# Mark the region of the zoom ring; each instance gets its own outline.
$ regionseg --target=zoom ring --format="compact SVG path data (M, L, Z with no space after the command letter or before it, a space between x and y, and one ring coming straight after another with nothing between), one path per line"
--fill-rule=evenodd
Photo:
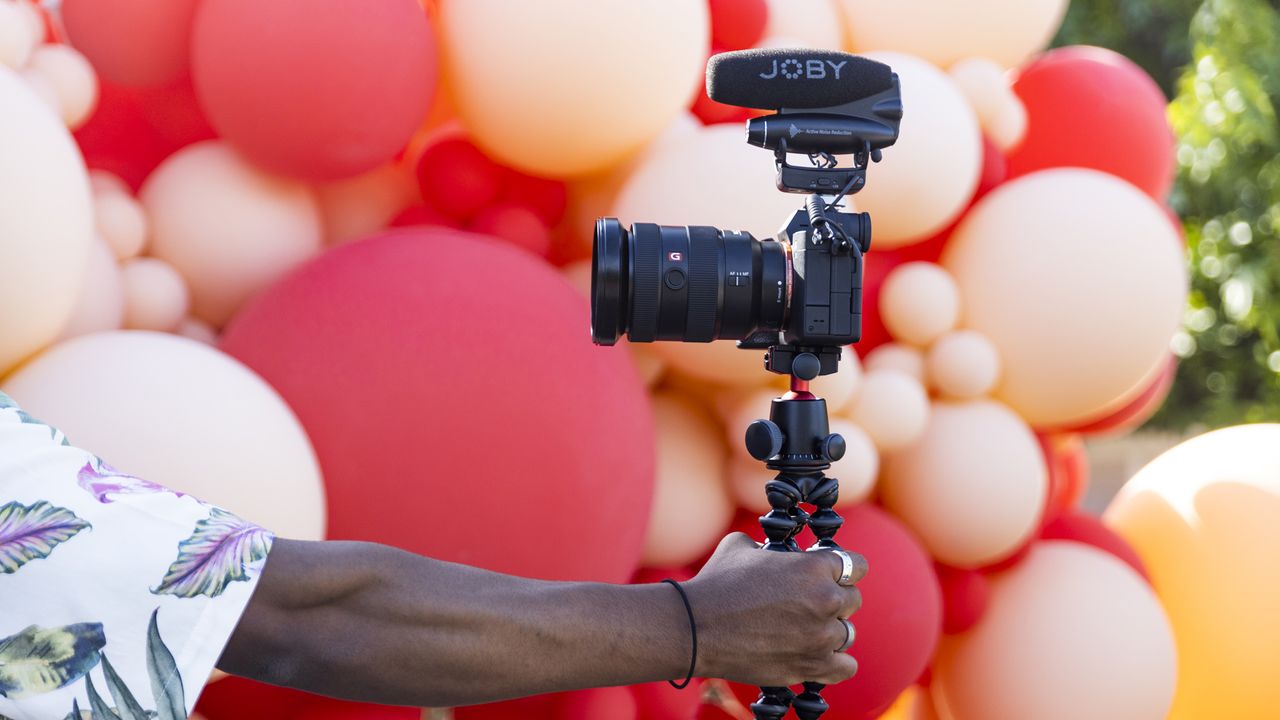
M685 341L708 342L717 338L716 327L719 312L720 260L719 233L714 227L688 227L689 245L689 291Z
M635 243L633 303L629 337L633 342L651 342L655 340L658 331L661 255L661 235L659 226L652 224L634 224L633 237Z

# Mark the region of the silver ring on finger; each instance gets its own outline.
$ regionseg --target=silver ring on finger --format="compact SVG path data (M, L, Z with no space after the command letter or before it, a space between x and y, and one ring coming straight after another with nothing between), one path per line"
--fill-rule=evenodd
M849 587L853 586L852 578L855 568L855 564L850 554L845 550L838 548L829 548L829 551L835 554L841 559L842 565L841 574L837 582L840 586Z
M855 635L854 625L847 619L843 618L838 618L845 630L845 641L833 652L842 653L848 650L852 646Z

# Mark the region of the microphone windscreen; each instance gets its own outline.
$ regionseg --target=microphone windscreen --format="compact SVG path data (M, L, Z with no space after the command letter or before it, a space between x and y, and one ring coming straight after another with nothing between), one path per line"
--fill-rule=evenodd
M718 53L708 60L706 75L706 91L711 100L734 106L762 109L831 107L871 96L893 87L893 73L889 66L869 59L838 51L771 48Z

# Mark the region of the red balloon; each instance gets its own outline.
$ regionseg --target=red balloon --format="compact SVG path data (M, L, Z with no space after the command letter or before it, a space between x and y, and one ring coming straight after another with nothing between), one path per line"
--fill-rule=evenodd
M437 78L435 44L425 12L416 0L202 0L194 25L192 44L192 69L197 91L215 129L251 160L273 172L317 181L352 176L391 160L408 141L426 115Z
M859 672L849 681L827 688L823 694L832 708L826 717L841 720L870 720L878 717L930 666L942 629L942 603L941 588L930 557L910 531L891 515L873 504L862 504L840 511L846 521L836 538L841 545L865 555L870 571L859 584L864 605L852 619L858 634L850 652L859 660ZM743 703L754 701L759 690L738 685L734 689ZM758 524L739 523L734 529L746 532L759 541L764 540Z
M706 90L701 88L689 110L705 125L709 125L721 123L736 123L745 121L754 115L750 109L727 105L710 99L706 94Z
M565 181L533 176L508 168L503 168L501 199L520 203L526 205L535 212L548 227L554 227L563 220L569 199Z
M550 265L500 241L445 229L407 228L331 249L265 291L236 316L221 338L222 347L271 382L298 416L316 450L327 487L330 538L380 542L441 559L545 579L625 582L638 567L653 489L654 441L648 398L628 354L591 345L588 301Z
M422 713L421 708L390 706L351 702L321 697L317 697L303 703L295 709L292 717L298 720L420 720Z
M950 634L964 633L978 623L985 612L989 601L990 589L986 575L978 571L957 569L940 565L936 567L942 593L944 610L943 621L943 632Z
M420 192L424 201L438 212L462 222L468 221L478 212L492 203L500 194L503 169L487 157L469 141L461 138L449 138L428 146L419 158L416 169Z
M1037 438L1044 454L1049 475L1049 482L1045 508L1041 522L1046 523L1055 517L1076 507L1083 498L1088 486L1089 478L1088 456L1081 436L1076 434L1050 434L1038 433Z
M301 707L319 698L314 695L300 691L266 684L231 675L206 686L201 694L195 711L209 720L244 720L248 709L254 718L293 718Z
M1041 532L1041 538L1048 540L1068 540L1080 542L1098 548L1111 554L1128 564L1149 583L1150 578L1140 557L1128 542L1096 518L1081 511L1073 510L1058 516L1047 524Z
M474 232L499 238L541 257L547 257L551 247L551 232L534 210L523 204L512 202L501 202L484 209L473 219L468 229Z
M565 693L547 694L501 702L455 708L452 713L455 720L557 720L559 708Z
M1123 407L1105 416L1071 427L1068 431L1096 436L1101 435L1121 435L1136 429L1152 417L1163 404L1169 393L1176 376L1177 366L1177 357L1171 354L1163 367L1143 391Z
M983 163L980 178L973 198L968 207L1007 180L1009 173L1008 158L991 140L983 136ZM959 217L952 226L959 223Z
M702 680L696 678L685 688L679 691L667 682L658 682L636 685L631 687L635 699L638 720L689 720L695 717L701 704Z
M460 229L457 221L438 212L432 207L424 205L417 205L404 209L393 218L389 224L392 228L418 226L435 226Z
M635 572L630 581L631 584L645 584L662 582L668 578L681 582L685 582L693 578L696 573L694 569L688 567L672 568L662 568L642 567Z
M629 687L603 687L567 693L560 704L556 720L600 720L606 718L610 720L637 720L637 703Z
M769 8L766 0L709 0L712 44L725 50L740 50L752 47L761 40L767 25Z
M1069 166L1092 168L1126 179L1158 201L1165 200L1174 178L1174 138L1166 116L1167 100L1155 82L1136 64L1114 51L1088 46L1074 46L1048 51L1021 71L1012 88L1025 104L1028 117L1026 137L1008 159L1011 178L1046 168Z
M192 22L199 0L62 0L61 17L71 44L84 54L103 79L129 86L159 86L178 79L188 68Z

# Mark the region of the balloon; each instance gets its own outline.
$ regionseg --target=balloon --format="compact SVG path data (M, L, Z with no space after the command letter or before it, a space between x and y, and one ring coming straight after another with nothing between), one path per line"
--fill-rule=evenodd
M503 243L460 232L417 228L391 232L331 249L266 290L223 332L222 347L262 374L287 399L315 444L330 497L330 538L380 542L443 559L531 577L622 582L638 565L653 492L653 426L646 396L626 352L593 347L588 340L589 310L586 301L550 266ZM424 508L455 508L423 520Z
M1043 171L1011 181L985 197L967 215L950 239L942 261L960 287L963 326L983 333L999 349L1003 370L994 394L1035 426L1068 426L1125 406L1163 366L1170 338L1180 324L1187 291L1187 278L1183 254L1162 209L1131 185L1107 174L1088 169L1064 168Z
M631 686L631 690L635 700L638 720L689 720L695 716L701 703L701 690L702 682L696 678L685 690L677 690L666 682L645 683Z
M1166 114L1167 99L1154 81L1134 62L1115 52L1101 48L1080 46L1054 49L1021 70L1013 88L1026 107L1028 135L1009 159L1012 178L1047 168L1067 166L1094 168L1127 180L1158 201L1164 201L1172 186L1175 172L1174 139Z
M87 59L73 48L65 45L48 44L39 47L30 55L29 70L37 73L51 84L57 96L59 113L62 120L69 128L76 128L83 124L95 107L98 94L97 76Z
M244 301L319 250L322 240L321 218L315 196L306 185L266 175L249 165L224 142L210 141L192 145L169 158L149 178L139 194L152 222L152 254L172 264L190 284L193 314L217 327L225 324Z
M934 668L933 694L942 717L958 720L988 720L994 718L1035 718L1039 720L1159 720L1165 718L1176 687L1175 648L1166 617L1155 595L1137 574L1111 555L1077 543L1051 541L1038 544L1020 566L992 579L990 604L982 622L967 634L944 641Z
M768 22L770 9L767 0L710 0L711 38L712 45L721 51L746 49L754 46L761 40Z
M111 82L132 86L153 86L162 85L179 77L187 71L191 28L198 0L64 0L61 5L61 17L71 43L88 57L96 70Z
M502 169L467 140L459 137L450 137L428 146L420 157L416 167L417 179L423 200L439 212L458 221L467 221L498 198L501 191Z
M326 243L337 244L354 240L385 228L393 219L415 201L416 195L412 179L404 169L396 165L389 164L352 178L318 185L315 190L323 220Z
M958 634L968 631L980 621L985 613L989 602L990 586L987 575L976 570L968 570L937 566L938 576L942 593L944 610L943 619L943 632L949 634Z
M858 208L873 215L876 249L890 249L927 239L953 221L966 207L977 186L982 164L982 137L972 108L950 77L920 58L892 52L867 53L870 58L890 65L900 78L903 105L908 109L902 118L899 141L883 151L884 160L868 170L867 185L857 196Z
M32 52L41 41L41 37L34 30L38 22L38 11L32 3L7 1L0 3L0 65L13 70L18 70L25 66ZM37 17L34 23L32 17Z
M536 211L521 203L511 202L502 202L485 208L475 217L468 228L473 232L499 238L541 257L546 257L550 250L551 240L550 231Z
M149 221L141 205L129 193L119 192L112 190L102 192L95 190L93 197L93 209L95 225L99 235L107 244L118 260L126 260L140 254L145 246L149 231Z
M945 270L933 263L912 262L896 267L885 279L880 296L880 312L886 326L895 338L917 346L925 346L946 332L954 328L960 311L958 291L953 280Z
M825 689L823 694L837 717L853 720L872 720L889 708L900 693L912 684L928 666L939 640L942 619L941 592L930 559L911 532L889 514L869 503L840 511L846 522L836 537L840 545L865 555L870 569L865 578L857 584L863 596L863 607L851 618L856 628L856 639L850 652L859 662L859 671L852 679ZM764 538L756 523L743 523L733 529L745 531L759 541ZM759 689L735 686L739 697L746 702L754 702Z
M423 713L422 709L411 707L401 707L351 702L324 697L312 697L302 702L290 717L299 720L421 720Z
M1061 514L1071 511L1079 505L1086 492L1089 480L1089 461L1084 442L1079 434L1037 434L1049 473L1049 491L1046 503L1045 518L1046 522Z
M217 344L218 336L217 330L203 321L196 318L186 317L179 322L174 332L181 336L212 346Z
M122 264L120 269L124 299L124 328L143 330L170 331L175 329L189 309L189 293L182 276L169 264L156 258L142 257L129 260Z
M843 31L839 8L833 0L806 0L800 3L789 0L768 0L767 21L764 32L765 41L762 45L777 46L780 41L788 46L817 49L843 50Z
M891 342L877 346L868 353L863 361L864 367L868 372L879 370L895 370L906 374L923 384L926 380L925 367L925 356L919 349L901 343Z
M673 0L657 4L636 3L629 0L596 0L587 13L576 0L548 0L536 3L511 3L504 0L469 0L440 6L441 38L446 70L460 116L478 145L498 160L531 174L552 177L584 175L616 165L656 136L686 106L702 79L709 38L709 12L706 0ZM621 30L628 41L617 42Z
M604 718L623 720L636 720L638 716L636 701L629 687L602 687L567 693L560 704L556 720L597 720Z
M567 211L568 195L567 185L562 181L528 175L514 170L503 168L503 186L500 199L521 203L533 210L548 227L553 227L563 220Z
M733 517L733 505L724 481L725 449L714 421L689 400L674 394L660 393L653 397L654 426L656 433L657 455L653 505L649 520L642 560L646 565L677 566L691 562L711 551L723 536Z
M930 412L927 393L919 381L900 371L889 369L876 369L868 372L863 379L862 388L848 414L853 421L863 428L878 448L883 451L894 451L906 447L918 439L927 427Z
M4 382L4 391L20 401L24 409L64 432L74 444L96 454L122 471L211 502L286 537L315 540L323 536L325 498L315 457L307 437L290 409L266 383L238 362L208 346L172 335L139 331L114 331L84 336L60 343L17 370Z
M995 146L1003 152L1014 152L1019 148L1025 139L1029 120L1027 109L1020 99L1015 99L1004 104L999 113L991 121L986 129Z
M977 190L975 191L974 202L981 198L1007 180L1008 174L1007 159L1003 151L988 138L984 137L983 142L983 167ZM945 240L938 246L939 256L940 256ZM950 238L951 231L945 231L946 238ZM936 262L938 258L930 260Z
M1160 409L1169 394L1177 372L1177 357L1170 354L1164 366L1142 391L1124 406L1103 417L1072 426L1069 431L1094 436L1112 436L1124 434L1140 427Z
M0 373L55 339L72 315L84 280L93 238L90 191L83 162L75 145L63 124L30 92L17 74L0 66L0 159L0 267L9 269L0 290Z
M1156 591L1171 620L1179 652L1179 683L1169 719L1174 720L1208 717L1268 717L1280 703L1280 688L1266 669L1280 663L1280 621L1270 600L1280 592L1280 567L1269 561L1270 550L1280 544L1280 461L1274 450L1280 442L1280 424L1254 424L1224 429L1196 437L1169 450L1140 470L1122 489L1103 516L1104 521L1130 543L1142 559Z
M948 73L969 102L980 124L985 130L989 124L1001 111L1005 103L1013 96L1004 69L997 63L985 57L971 57L957 62L948 69Z
M1009 557L1037 530L1047 491L1046 468L1035 436L1020 418L1003 405L986 399L962 403L937 402L933 405L926 431L914 444L888 457L880 480L880 497L886 507L913 529L938 561L960 569L977 568Z
M942 397L961 400L979 397L988 393L996 385L1000 371L1000 358L994 345L982 334L969 330L957 330L942 335L930 347L925 358L925 365L929 383Z
M860 389L864 372L861 361L852 347L847 347L843 349L837 372L829 375L819 376L810 382L810 391L817 396L826 400L830 411L835 414L846 408L851 407Z
M79 296L70 318L61 331L57 339L66 339L94 332L119 329L123 323L124 303L120 272L111 249L100 239L95 239L91 247L85 279L79 290Z
M199 698L196 710L209 720L237 720L244 717L246 708L252 708L254 713L262 717L279 718L289 718L300 708L312 701L316 696L297 690L258 682L241 677L231 676L206 686Z
M1124 562L1145 579L1150 580L1140 557L1129 543L1095 517L1078 510L1068 510L1049 521L1041 531L1040 536L1046 540L1063 540L1080 542L1109 553Z
M313 180L328 180L358 175L391 160L407 143L427 113L437 72L435 42L425 13L415 0L276 0L268 4L252 0L202 0L193 28L191 55L192 73L200 101L217 131L256 164L272 172Z
M558 708L564 697L565 693L555 693L535 696L495 703L454 708L452 713L455 720L556 720Z
M987 57L1006 67L1017 66L1033 53L1047 46L1060 25L1068 4L1067 0L971 0L962 4L947 0L899 0L893 3L884 3L879 0L841 0L849 41L855 52L883 50L913 53L943 68L968 57Z

